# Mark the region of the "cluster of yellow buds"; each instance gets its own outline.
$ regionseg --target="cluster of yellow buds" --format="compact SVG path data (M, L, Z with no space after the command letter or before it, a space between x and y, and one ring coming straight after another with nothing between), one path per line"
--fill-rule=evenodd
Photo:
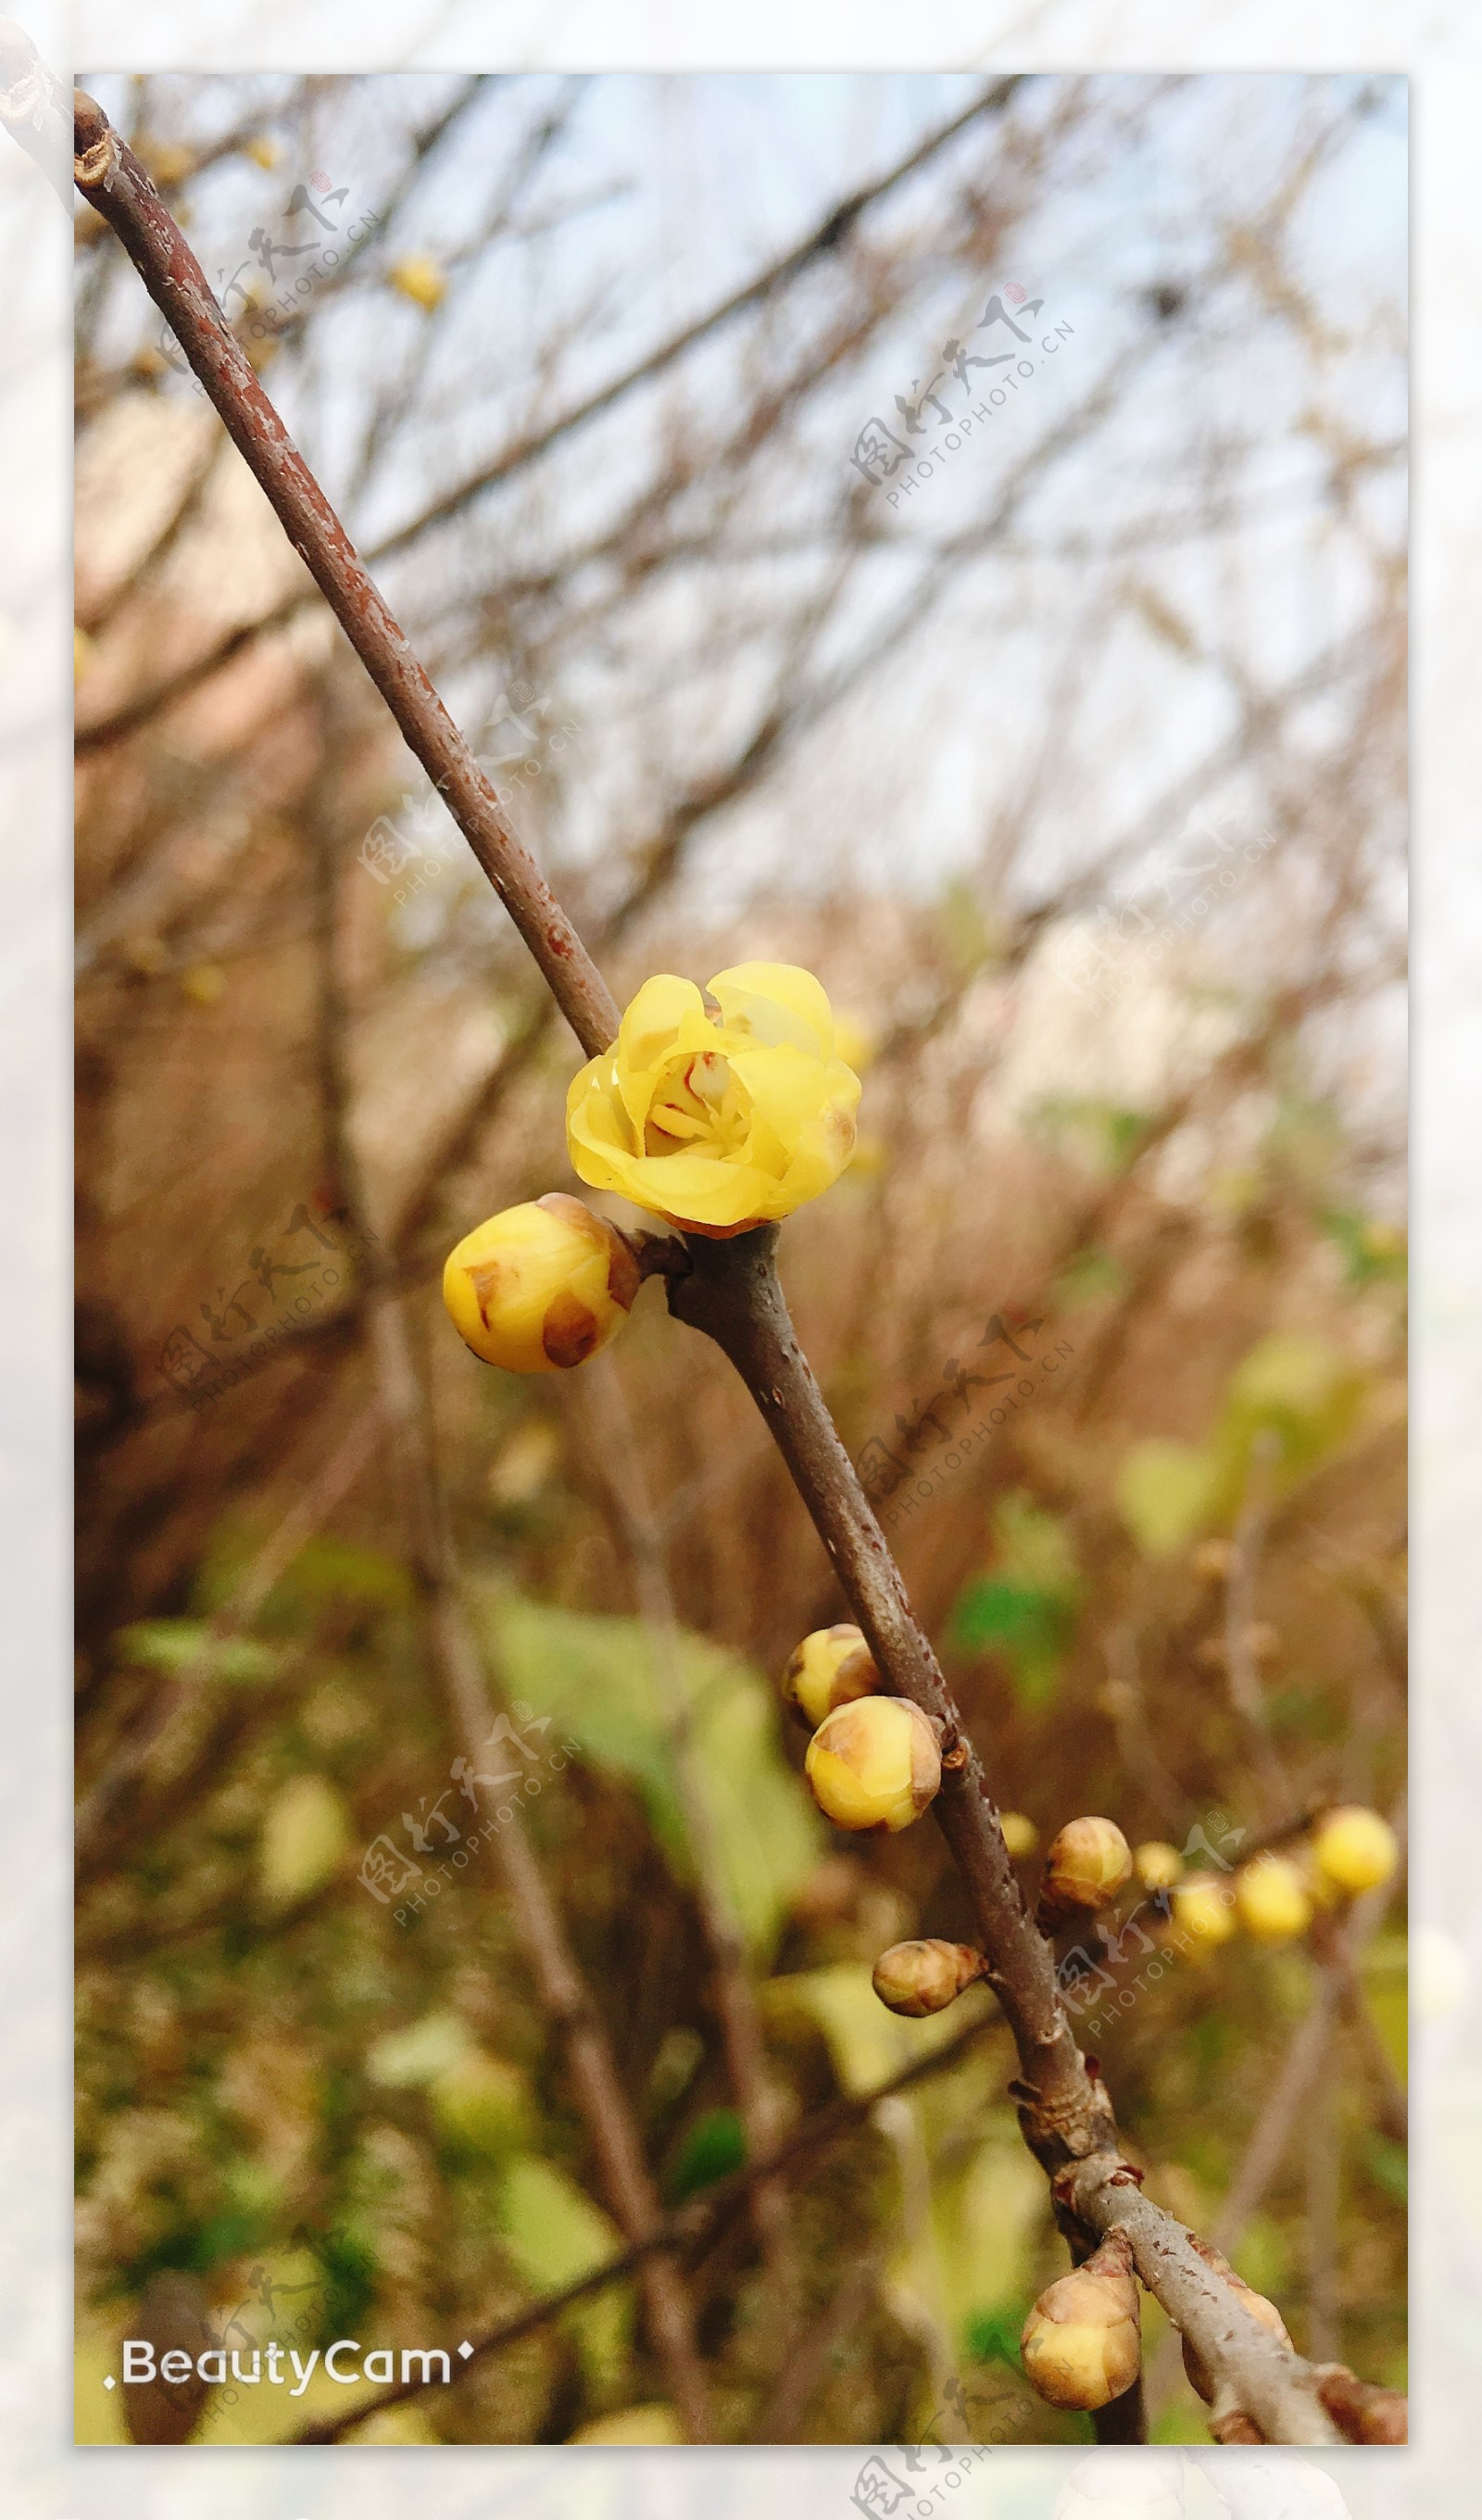
M840 1623L806 1636L790 1655L783 1676L783 1690L793 1711L812 1731L804 1770L817 1805L834 1824L854 1832L898 1832L920 1817L940 1787L942 1762L936 1729L913 1701L889 1694L860 1628Z
M1136 1847L1131 1863L1142 1887L1165 1898L1173 1926L1207 1953L1243 1932L1256 1942L1277 1947L1305 1935L1318 1912L1385 1884L1398 1868L1400 1852L1395 1833L1379 1814L1366 1807L1344 1805L1324 1813L1288 1854L1270 1848L1254 1853L1229 1879L1210 1869L1186 1870L1183 1855L1169 1843L1151 1840Z
M1275 1947L1305 1935L1319 1911L1381 1886L1393 1876L1400 1859L1396 1834L1378 1813L1362 1806L1344 1806L1325 1812L1291 1855L1267 1848L1242 1864L1229 1884L1208 1869L1185 1873L1178 1851L1157 1841L1139 1848L1133 1862L1145 1888L1170 1893L1170 1912L1175 1925L1196 1936L1206 1951L1231 1940L1242 1929L1254 1941Z
M1128 2242L1120 2232L1112 2232L1079 2268L1049 2285L1032 2307L1021 2333L1021 2354L1026 2376L1038 2394L1055 2408L1095 2412L1125 2394L1138 2380L1142 2358L1140 2299Z

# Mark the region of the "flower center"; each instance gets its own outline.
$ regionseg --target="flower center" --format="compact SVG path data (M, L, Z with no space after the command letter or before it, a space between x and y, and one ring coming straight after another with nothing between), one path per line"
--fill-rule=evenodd
M645 1128L645 1153L651 1157L673 1153L703 1140L722 1149L737 1142L744 1131L744 1118L728 1060L720 1052L687 1056L666 1070L651 1102Z

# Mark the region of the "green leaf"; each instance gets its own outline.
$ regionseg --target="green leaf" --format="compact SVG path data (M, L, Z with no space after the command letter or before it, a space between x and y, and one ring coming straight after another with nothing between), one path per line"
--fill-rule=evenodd
M520 2278L538 2291L556 2290L579 2278L621 2248L621 2236L613 2223L559 2166L528 2154L512 2161L501 2183L498 2216L506 2252Z
M1125 1524L1145 1555L1158 1559L1178 1554L1212 1521L1224 1488L1219 1464L1206 1447L1173 1440L1147 1439L1129 1448L1115 1481L1115 1503Z
M1009 1663L1020 1700L1031 1707L1052 1699L1060 1674L1063 1651L1074 1630L1074 1614L1058 1597L1040 1588L987 1576L966 1587L952 1610L950 1628L953 1642L967 1651L995 1650Z
M386 1611L402 1610L411 1602L411 1582L405 1567L392 1557L335 1535L325 1533L305 1542L276 1582L261 1614L266 1624L292 1633L301 1631L323 1607L351 1604ZM195 1597L207 1611L217 1611L229 1601L261 1544L263 1533L235 1520L217 1532L195 1583Z
M1112 1178L1126 1171L1138 1153L1149 1126L1147 1113L1096 1097L1049 1097L1038 1102L1027 1116L1030 1128L1078 1154L1094 1171Z
M1364 2166L1369 2176L1381 2191L1402 2207L1408 2206L1408 2152L1403 2144L1375 2130L1370 2130L1363 2150Z
M249 1685L274 1679L282 1659L279 1650L247 1637L233 1637L213 1644L209 1622L200 1619L159 1618L136 1622L114 1633L113 1651L127 1664L175 1676L200 1663L199 1678Z
M368 2237L346 2226L330 2229L316 2245L315 2254L325 2281L319 2334L326 2339L352 2335L376 2297L379 2259Z
M365 2065L368 2078L382 2089L425 2087L468 2059L476 2047L472 2032L461 2016L445 2011L433 2011L403 2030L385 2034L367 2050Z
M340 1796L324 1778L303 1775L283 1785L265 1814L258 1854L258 1881L264 1897L273 1906L291 1906L323 1886L336 1872L351 1840L350 1817Z
M743 2165L747 2154L744 2129L737 2109L721 2106L703 2113L688 2131L668 2183L673 2202L682 2202Z
M528 2089L524 2076L515 2064L475 2049L441 2071L428 2086L434 2119L453 2153L501 2162L530 2142L533 2127Z
M819 1858L824 1834L812 1803L781 1752L775 1696L761 1677L738 1656L702 1639L681 1631L673 1643L674 1678L685 1709L723 1884L749 1947L761 1957L770 1952L788 1903ZM545 1606L486 1586L481 1600L496 1655L512 1694L545 1713L592 1765L631 1780L643 1795L653 1826L677 1869L689 1869L689 1853L670 1742L655 1679L655 1654L665 1648L641 1622Z
M1001 2359L1017 2370L1019 2366L1021 2330L1032 2303L1026 2297L999 2309L975 2312L966 2322L965 2347L967 2360L985 2362Z
M1321 1224L1344 1256L1346 1282L1351 1286L1362 1286L1376 1281L1403 1282L1407 1273L1407 1244L1403 1231L1380 1220L1370 1219L1354 1210L1329 1210L1322 1217Z
M1063 1519L1044 1509L1023 1490L1010 1490L998 1500L993 1511L994 1562L992 1570L966 1586L951 1614L952 1640L966 1651L996 1651L1009 1665L1021 1700L1028 1705L1044 1704L1053 1696L1074 1630L1082 1587L1071 1536Z
M524 2155L510 2163L500 2186L499 2217L506 2252L516 2273L536 2294L557 2290L579 2278L622 2247L620 2232L584 2192L555 2164ZM605 2389L622 2365L631 2335L634 2311L632 2286L614 2284L566 2314L561 2322L573 2335L593 2385Z
M1367 1377L1340 1349L1311 1334L1279 1331L1258 1340L1232 1376L1216 1440L1226 1470L1243 1478L1260 1438L1274 1446L1278 1482L1283 1489L1311 1471L1341 1446L1353 1428L1367 1388Z

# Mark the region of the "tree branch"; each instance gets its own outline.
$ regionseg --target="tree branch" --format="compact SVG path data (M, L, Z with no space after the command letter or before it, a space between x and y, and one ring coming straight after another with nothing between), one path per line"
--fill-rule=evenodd
M435 788L442 793L478 862L514 921L585 1052L595 1054L614 1036L618 1017L613 999L438 696L230 331L196 257L146 172L94 101L79 92L74 106L77 187L114 229L237 445Z

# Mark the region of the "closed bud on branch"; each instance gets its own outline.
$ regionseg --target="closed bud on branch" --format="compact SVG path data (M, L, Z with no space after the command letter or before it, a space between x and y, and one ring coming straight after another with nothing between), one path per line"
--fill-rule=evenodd
M1268 1853L1243 1868L1235 1880L1235 1900L1240 1922L1255 1940L1275 1945L1304 1933L1312 1920L1313 1906L1299 1867L1287 1858Z
M1043 1932L1053 1932L1073 1917L1084 1917L1105 1905L1132 1878L1132 1854L1120 1828L1106 1818L1087 1817L1068 1822L1054 1839L1048 1852L1036 1921Z
M785 1670L783 1689L798 1715L814 1730L836 1708L882 1690L882 1680L860 1629L845 1622L811 1633L796 1646Z
M1024 1814L1010 1811L1001 1815L1000 1825L1007 1849L1011 1859L1017 1861L1026 1859L1034 1854L1039 1844L1039 1832L1033 1821Z
M912 1701L878 1694L837 1708L825 1719L809 1744L804 1768L819 1808L838 1826L853 1831L898 1832L919 1818L937 1792L941 1778L940 1751L931 1723Z
M641 1283L637 1261L620 1233L572 1196L555 1192L494 1215L464 1238L448 1257L443 1278L444 1302L461 1336L480 1359L515 1372L541 1372L573 1367L603 1348L625 1324Z
M1399 1863L1399 1846L1394 1832L1379 1814L1366 1807L1338 1807L1325 1815L1315 1829L1311 1848L1321 1871L1336 1889L1355 1896L1389 1881Z
M984 1955L966 1945L929 1938L904 1941L889 1948L877 1958L873 1975L874 1990L881 2002L896 2013L911 2017L923 2017L944 2010L968 1986L988 1972Z
M1162 1841L1147 1841L1135 1849L1133 1861L1138 1879L1145 1888L1154 1893L1171 1889L1181 1878L1184 1868L1182 1854L1170 1844Z
M1138 2380L1142 2358L1139 2292L1131 2268L1130 2248L1120 2233L1113 2232L1081 2267L1049 2286L1034 2304L1021 2334L1021 2352L1025 2373L1036 2392L1052 2406L1094 2412L1126 2393Z

